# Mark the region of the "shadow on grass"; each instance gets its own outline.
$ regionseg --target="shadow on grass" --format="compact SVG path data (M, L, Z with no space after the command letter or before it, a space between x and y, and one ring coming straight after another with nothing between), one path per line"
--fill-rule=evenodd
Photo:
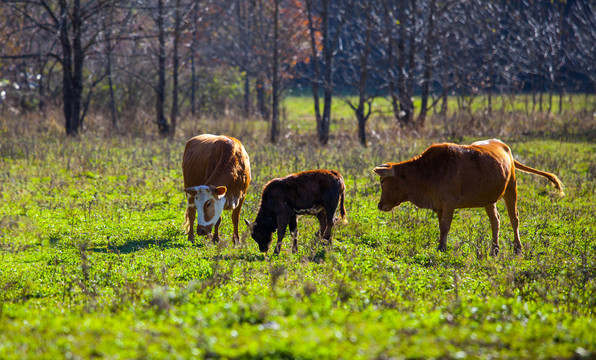
M187 244L176 242L170 239L147 239L143 240L135 240L127 241L121 245L117 245L109 244L103 247L93 247L88 249L89 251L101 253L107 253L128 254L143 250L148 248L155 247L162 249L183 248L187 247ZM197 243L193 246L202 247L205 244Z
M219 255L202 257L202 259L212 261L237 261L258 262L263 262L266 258L264 254L244 253L246 254Z

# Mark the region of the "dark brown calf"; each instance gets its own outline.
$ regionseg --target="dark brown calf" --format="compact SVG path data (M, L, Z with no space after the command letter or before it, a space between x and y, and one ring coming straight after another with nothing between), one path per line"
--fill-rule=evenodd
M345 189L343 178L339 172L331 170L311 170L271 180L263 189L260 207L255 221L251 223L245 220L251 231L251 236L258 244L261 252L267 252L272 241L272 234L277 230L278 239L274 254L279 254L283 238L288 224L293 240L292 252L297 252L297 215L313 215L318 218L320 225L319 235L330 242L334 223L334 215L339 201L341 218L345 218L346 212L344 205Z

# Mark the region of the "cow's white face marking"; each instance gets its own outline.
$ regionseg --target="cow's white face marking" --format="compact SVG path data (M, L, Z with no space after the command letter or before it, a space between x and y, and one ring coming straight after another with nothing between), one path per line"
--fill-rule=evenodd
M185 189L186 194L189 201L187 207L196 207L197 212L197 216L196 218L198 226L211 226L215 224L221 216L225 203L226 203L225 194L227 190L224 186L219 187L211 186L201 185Z

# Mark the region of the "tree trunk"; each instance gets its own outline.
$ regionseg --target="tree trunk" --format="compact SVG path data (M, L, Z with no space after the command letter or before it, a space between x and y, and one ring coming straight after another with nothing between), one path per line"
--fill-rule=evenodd
M366 131L366 120L367 120L364 114L364 105L361 101L356 111L356 114L358 122L358 127L359 141L362 146L365 147L367 146Z
M173 137L175 134L177 122L177 118L179 110L178 105L178 94L179 62L179 51L180 25L181 21L180 10L180 0L176 0L175 17L174 29L173 50L173 65L172 74L173 78L172 97L172 103L170 121L171 126L169 132L170 137Z
M311 56L311 60L313 71L313 79L311 79L311 86L313 97L314 106L317 129L321 121L320 105L319 96L319 86L321 77L319 63L317 46L315 36L315 31L314 24L312 18L312 0L306 0L307 12L308 23L310 34Z
M406 76L405 65L405 56L406 58L405 49L406 25L406 16L403 2L400 2L399 15L399 36L397 44L398 54L398 63L397 84L401 111L398 118L402 123L407 125L409 120L407 116L409 114L408 109L406 95L406 85L405 80Z
M279 35L279 0L275 0L274 9L274 32L273 63L273 78L272 85L273 89L272 100L272 113L271 126L270 141L274 143L277 142L279 135L279 95L280 91L279 76L279 51L278 47Z
M435 0L431 0L429 4L430 12L428 17L429 21L425 46L423 65L424 66L422 83L421 88L421 103L420 112L415 126L419 129L423 129L425 126L426 117L428 109L428 100L430 92L431 62L431 53L434 41L434 27L435 23L434 19L435 13Z
M165 91L165 64L166 60L165 47L165 36L164 13L164 4L163 0L158 0L158 15L157 19L158 31L158 40L159 44L158 55L158 83L156 89L156 109L157 123L159 134L163 136L167 136L169 132L169 127L164 115Z
M245 117L247 118L249 117L251 112L250 107L251 109L250 98L250 79L248 75L248 72L245 71L244 80L244 101L243 112Z
M490 116L492 113L492 91L490 87L489 86L487 97L487 112Z
M73 109L72 116L74 133L78 133L83 121L82 117L80 116L81 112L81 107L83 87L83 67L84 57L82 47L82 24L80 0L74 0L73 9L73 56L74 63L73 70L74 70L73 77Z
M72 72L73 68L72 57L72 48L68 32L68 19L70 18L65 0L60 0L60 39L62 51L62 56L61 61L63 69L63 84L62 88L63 102L63 109L65 120L65 130L67 135L74 136L78 134L78 122L73 119L73 112L74 108L73 103L75 99L74 92L73 76Z
M413 118L414 107L411 99L413 83L413 70L411 67L415 65L414 61L415 49L415 38L414 31L411 31L409 38L410 46L409 53L406 53L405 46L407 18L406 13L406 5L402 2L400 2L399 17L400 25L399 29L398 50L399 53L398 62L399 71L397 80L400 106L400 118L402 123L406 125L412 124ZM406 67L406 57L408 57L408 67Z
M38 79L38 84L39 100L38 109L43 112L45 107L45 86L43 80L44 80L44 76L40 76ZM40 65L39 64L40 71L39 69L39 74L43 74L46 63L40 57L39 61Z
M193 5L193 9L192 16L193 20L192 27L192 44L190 50L191 79L191 96L190 100L191 106L191 113L194 118L196 115L196 93L197 81L195 61L195 55L197 44L197 40L198 32L197 28L198 18L198 13L199 1L196 1Z
M321 120L317 127L319 140L320 144L325 145L327 144L329 139L330 117L332 98L332 67L333 53L331 47L329 24L329 0L323 0L322 3L323 8L322 11L323 39L323 54L325 67L323 83L324 87L324 106Z
M371 52L372 22L372 17L370 3L365 9L366 23L366 36L364 48L361 54L360 62L359 97L359 102L357 110L358 125L360 144L365 147L367 146L366 139L366 124L368 117L370 114L370 105L369 108L369 113L365 116L364 111L366 100L366 89L368 74L368 60Z
M269 116L269 112L267 104L264 83L262 75L258 75L256 83L257 102L257 106L259 113L260 117L265 120L268 120Z
M103 18L103 25L106 32L106 71L108 80L109 96L109 103L111 122L113 130L117 129L118 123L117 118L116 103L115 98L113 81L112 60L112 51L111 31L112 13L110 8L109 11L110 22L109 26L105 23L105 18Z
M386 51L387 55L386 57L387 67L391 69L396 60L395 57L393 43L392 29L395 25L392 17L389 16L391 10L386 7L390 0L384 2L384 32L385 30L384 36L386 40ZM398 100L397 85L394 72L390 70L389 75L388 85L392 108L395 120L399 123L401 121Z

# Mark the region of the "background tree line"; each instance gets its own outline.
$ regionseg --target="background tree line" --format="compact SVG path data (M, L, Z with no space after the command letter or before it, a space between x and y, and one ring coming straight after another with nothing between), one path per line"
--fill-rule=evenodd
M524 91L532 94L532 111L551 112L553 101L562 101L565 92L593 91L596 84L596 4L589 0L526 1L440 0L137 0L0 0L0 97L6 106L42 111L47 105L63 108L65 132L69 135L78 135L89 111L103 113L114 129L124 127L129 119L143 115L151 117L160 135L174 135L180 115L216 117L228 116L259 117L270 122L270 140L277 141L279 133L280 101L288 87L307 86L314 100L313 110L319 143L328 142L332 101L346 101L354 111L361 143L366 145L366 124L371 114L372 101L380 95L390 98L395 120L405 126L423 129L430 110L444 114L449 111L447 97L453 94L459 98L457 111L465 111L467 98L480 94L486 95L490 113L494 94L510 94ZM414 106L413 95L420 95L420 105Z

